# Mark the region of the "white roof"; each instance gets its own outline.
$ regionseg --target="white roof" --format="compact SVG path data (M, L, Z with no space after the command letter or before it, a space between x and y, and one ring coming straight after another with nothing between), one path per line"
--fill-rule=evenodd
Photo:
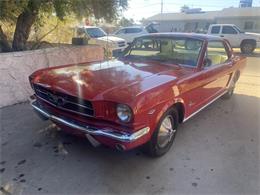
M216 18L228 18L233 17L231 18L238 17L260 17L260 7L249 7L247 8L226 8L222 10L218 11L211 11L195 13L168 13L158 14L153 16L146 19L148 21L172 21L195 20L213 20Z
M136 26L138 25L134 26L130 26L120 28L122 29L126 29L133 28L144 28L144 27L140 25L141 26Z
M78 28L99 28L101 27L93 26L89 26L83 25L85 26L78 26Z

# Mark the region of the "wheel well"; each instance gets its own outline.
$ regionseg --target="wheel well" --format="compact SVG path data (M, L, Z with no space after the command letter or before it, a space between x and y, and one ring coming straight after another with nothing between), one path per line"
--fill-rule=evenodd
M252 43L256 48L256 40L252 39L246 39L242 41L240 45L240 47L245 43Z
M177 110L179 118L179 123L182 123L184 119L185 108L184 107L183 103L179 102L176 103L172 106L175 107Z

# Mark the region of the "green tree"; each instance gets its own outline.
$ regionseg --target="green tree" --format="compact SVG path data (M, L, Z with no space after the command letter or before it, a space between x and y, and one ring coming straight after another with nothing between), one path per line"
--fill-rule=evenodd
M0 50L5 51L20 51L26 49L26 43L30 34L32 27L37 20L40 20L39 13L55 14L58 19L63 20L65 16L74 15L79 18L93 16L98 19L103 18L108 21L112 21L118 16L118 12L120 8L125 9L127 6L127 0L0 0L0 22L7 22L11 22L15 24L15 29L12 42L12 47L8 42L7 37L3 31L0 23Z
M190 9L189 6L185 5L183 5L180 9L181 12L183 13L189 10Z
M128 19L124 17L122 17L119 21L119 23L118 21L119 26L124 27L131 26L135 23L133 19L131 18L132 19Z

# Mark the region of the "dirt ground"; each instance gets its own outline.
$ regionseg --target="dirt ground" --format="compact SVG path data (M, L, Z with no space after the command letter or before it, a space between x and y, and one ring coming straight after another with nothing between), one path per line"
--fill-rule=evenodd
M0 122L1 126L0 147L1 151L0 160L0 168L1 194L41 194L260 194L260 119L259 115L260 107L260 58L250 57L245 70L240 79L233 97L229 100L220 99L188 121L181 125L172 149L165 156L155 159L147 157L138 150L122 153L105 147L93 148L86 140L73 137L60 132L48 122L41 121L33 112L32 108L26 103L0 109Z

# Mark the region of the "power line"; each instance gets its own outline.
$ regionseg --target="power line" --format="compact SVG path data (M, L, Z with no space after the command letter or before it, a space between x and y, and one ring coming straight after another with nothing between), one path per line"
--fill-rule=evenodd
M161 0L161 15L163 12L163 0Z

